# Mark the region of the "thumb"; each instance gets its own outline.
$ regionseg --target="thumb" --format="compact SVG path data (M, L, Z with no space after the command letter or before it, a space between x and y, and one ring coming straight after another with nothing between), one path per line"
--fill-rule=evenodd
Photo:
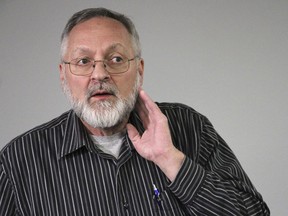
M129 138L132 142L134 146L137 145L137 144L141 138L141 137L138 131L137 130L132 124L128 123L126 127L127 127L127 131Z

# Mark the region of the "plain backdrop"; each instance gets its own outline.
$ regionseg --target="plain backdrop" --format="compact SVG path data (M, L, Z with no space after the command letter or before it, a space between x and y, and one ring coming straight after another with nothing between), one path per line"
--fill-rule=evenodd
M144 88L155 101L181 102L187 104L208 117L216 129L227 142L235 153L257 189L261 192L273 215L278 216L288 215L287 157L288 87L288 0L251 0L247 1L219 0L195 0L169 1L165 0L149 1L123 0L119 1L75 0L0 0L0 125L0 148L2 148L14 137L37 125L50 120L68 109L69 105L60 87L58 67L59 59L59 41L62 30L67 21L74 12L89 7L106 7L127 14L135 23L141 38L145 63Z

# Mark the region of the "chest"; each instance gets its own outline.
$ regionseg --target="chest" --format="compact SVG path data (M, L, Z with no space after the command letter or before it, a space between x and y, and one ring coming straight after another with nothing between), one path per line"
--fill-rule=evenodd
M140 157L135 151L128 154L116 161L103 157L91 152L85 151L58 161L51 158L47 160L39 160L37 166L42 168L35 169L31 166L29 170L23 170L22 174L26 178L22 178L22 182L18 182L16 187L19 195L19 205L24 215L57 215L61 216L86 215L109 215L113 216L120 215L176 215L178 216L186 214L181 210L181 205L176 198L170 191L168 186L169 182L159 169L152 163ZM160 192L160 201L155 199L153 184L156 185Z

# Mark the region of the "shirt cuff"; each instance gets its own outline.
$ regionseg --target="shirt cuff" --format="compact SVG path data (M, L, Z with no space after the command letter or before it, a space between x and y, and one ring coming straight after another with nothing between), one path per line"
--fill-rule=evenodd
M174 195L178 197L179 199L183 204L187 204L192 201L192 200L198 192L202 185L204 181L206 174L205 170L200 166L198 165L189 158L185 156L185 159L175 179L169 186L170 190L174 193Z

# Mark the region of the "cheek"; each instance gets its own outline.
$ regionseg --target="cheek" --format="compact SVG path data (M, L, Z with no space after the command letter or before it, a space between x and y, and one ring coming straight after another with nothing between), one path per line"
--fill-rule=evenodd
M131 76L124 76L119 79L118 80L114 79L114 82L118 89L122 97L126 97L130 95L133 90L134 85L135 85L136 78L135 74L134 76L129 75Z
M77 77L76 79L67 78L67 85L69 86L72 96L77 99L83 99L87 90L89 82L88 82L81 77Z

